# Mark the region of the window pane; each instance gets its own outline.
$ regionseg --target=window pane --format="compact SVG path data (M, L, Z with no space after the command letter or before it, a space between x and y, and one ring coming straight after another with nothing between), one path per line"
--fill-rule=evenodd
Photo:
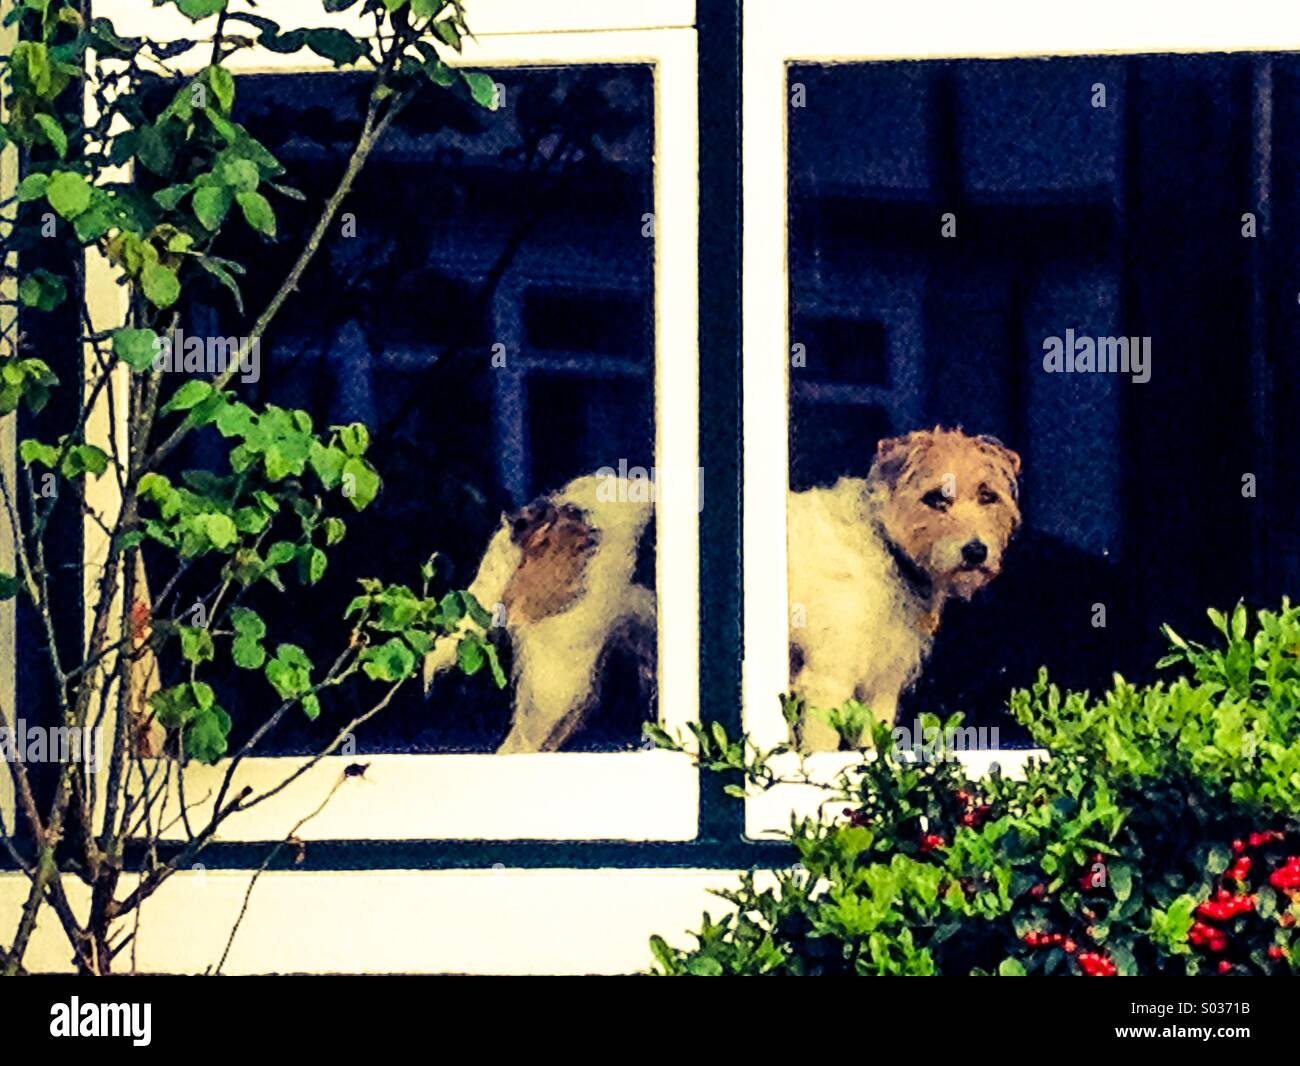
M1024 738L1002 710L1010 687L1028 684L1042 664L1064 686L1105 688L1116 669L1132 680L1148 680L1163 649L1162 621L1189 635L1208 636L1205 608L1273 604L1298 584L1297 439L1293 411L1300 380L1295 359L1294 262L1300 211L1295 135L1300 117L1300 62L1292 56L1217 55L809 64L789 66L790 481L796 491L868 474L879 441L940 425L996 436L1023 459L1019 528L994 578L970 599L948 598L928 663L900 705L900 722L924 711L965 711L971 724L999 727L1003 745ZM893 575L917 589L950 581L966 540L999 540L979 510L962 506L968 483L930 515L922 501L947 468L968 469L950 456L909 466L907 509L887 537ZM847 606L865 596L845 567L833 582L828 606L790 594L797 628L804 610L807 643L848 626L870 676L908 621L894 594L855 616ZM1045 362L1055 343L1121 354L1120 341L1150 356L1146 367L1060 371ZM812 542L808 524L791 530L791 568L827 547ZM862 536L875 538L880 504L860 510Z
M443 92L425 92L405 111L371 158L306 276L263 342L259 380L241 386L253 400L306 409L317 427L360 420L371 429L371 456L385 480L377 503L353 520L320 585L261 603L273 639L295 640L317 660L336 654L347 634L341 615L362 576L418 585L420 563L439 552L440 579L453 589L468 586L501 517L579 476L621 463L650 469L654 461L654 249L642 220L653 208L653 77L648 65L498 69L503 106L489 113ZM289 168L285 179L307 195L305 204L277 199L280 239L266 245L241 226L231 226L223 253L250 266L241 286L249 313L261 311L340 174L360 121L363 80L347 74L249 76L238 79L236 114ZM415 683L357 736L361 750L494 750L507 730L512 698L485 678L448 674L426 702ZM611 651L593 682L601 697L565 750L624 749L640 743L640 722L653 714L653 679L642 662ZM306 751L363 707L346 696L325 707L329 723L296 723L272 737L261 753ZM199 335L239 334L230 298L216 284L186 310L185 329ZM196 436L173 467L216 466L225 452L217 435ZM259 676L235 673L227 680L251 707L266 707L269 688ZM646 536L636 580L653 590L653 543ZM500 650L508 673L511 653L506 640Z

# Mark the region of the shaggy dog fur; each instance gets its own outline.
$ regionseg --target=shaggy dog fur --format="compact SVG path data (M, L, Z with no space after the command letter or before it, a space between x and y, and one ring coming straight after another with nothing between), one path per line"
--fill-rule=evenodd
M468 590L505 627L513 648L514 707L510 731L499 748L500 753L555 751L569 738L598 699L597 682L604 659L616 646L630 647L645 665L642 671L652 677L657 633L654 591L634 581L638 543L653 515L653 504L647 484L593 474L573 481L552 496L542 498L502 521ZM426 695L436 675L455 664L456 640L444 638L424 660Z
M894 720L900 695L919 677L945 602L951 595L969 599L998 574L1006 548L1020 520L1018 501L1019 457L996 440L937 428L881 441L867 479L842 478L832 486L791 494L788 515L792 691L815 710L830 709L856 697L884 723ZM801 724L801 746L810 751L836 749L840 736L821 715L810 713Z
M790 494L788 514L792 690L818 711L857 697L882 721L893 720L900 695L919 677L945 602L951 595L968 599L995 577L1017 524L1019 457L994 439L939 428L881 441L867 479L843 478L831 487ZM514 708L511 728L499 752L553 751L567 740L598 700L599 668L612 646L633 645L651 677L657 629L654 593L634 580L637 544L654 514L644 487L612 477L588 476L502 520L469 590L505 626L514 649ZM805 750L834 750L840 736L819 714L809 712L798 730ZM424 662L426 693L436 675L455 664L456 640L444 638Z

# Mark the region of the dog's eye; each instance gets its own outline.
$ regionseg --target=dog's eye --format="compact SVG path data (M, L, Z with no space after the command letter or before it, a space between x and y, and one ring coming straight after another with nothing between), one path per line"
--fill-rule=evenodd
M934 489L922 496L921 501L924 505L939 511L944 511L948 509L951 502L948 496L940 489Z
M978 496L978 500L981 505L992 505L1000 502L1000 498L998 494L992 490L986 487L981 487Z

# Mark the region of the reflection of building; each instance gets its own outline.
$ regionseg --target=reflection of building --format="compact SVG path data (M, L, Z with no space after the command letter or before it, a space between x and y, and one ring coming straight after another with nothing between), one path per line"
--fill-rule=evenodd
M789 68L791 344L803 344L806 367L791 366L791 477L796 486L865 470L878 436L942 422L1002 436L1025 457L1020 568L992 592L994 604L969 620L968 647L948 673L949 680L973 678L982 655L1030 672L1043 662L1083 668L1085 685L1159 656L1161 621L1200 627L1207 605L1229 606L1241 596L1272 604L1300 583L1300 497L1292 490L1300 471L1300 437L1289 414L1300 396L1300 375L1289 354L1300 340L1294 309L1300 186L1289 177L1300 169L1300 67L1293 58L1240 55L809 65ZM1118 374L1043 373L1043 341L1072 329L1079 335L1149 337L1154 365L1145 385ZM1107 631L1093 629L1088 613L1098 601L1111 608ZM927 697L960 704L936 675ZM990 700L1013 679L1005 670L985 687ZM1246 212L1258 219L1258 237L1242 236ZM1241 490L1247 472L1262 486L1251 497Z
M654 241L646 219L653 210L653 105L650 67L598 67L501 70L505 104L492 114L438 91L418 97L375 150L342 208L337 226L263 344L264 378L251 389L254 400L307 409L317 426L364 421L385 487L374 507L354 519L321 584L302 595L326 618L340 615L360 574L406 583L434 550L444 559L443 581L465 584L501 514L600 466L654 465ZM358 111L351 76L330 74L242 78L236 105L316 206L332 191ZM364 741L377 749L496 748L508 713L508 695L473 680L464 684L435 723L418 691L402 695ZM262 307L315 217L280 199L281 242L269 246L238 226L226 254L250 266L243 287L247 306ZM639 736L639 703L617 696L608 698L577 744L595 748L626 747ZM216 289L214 306L193 308L188 332L223 333L224 294ZM175 456L179 467L223 462L220 440Z
M379 424L384 408L375 375L388 371L418 389L421 376L443 358L475 359L492 394L490 424L465 423L464 432L491 436L497 484L516 505L582 471L625 458L649 464L653 453L653 234L643 234L644 217L653 210L651 76L648 68L501 71L504 104L492 115L447 113L448 101L429 96L380 144L358 186L358 238L334 241L328 250L336 277L368 276L363 289L390 299L379 314L365 301L327 337L302 337L301 354L310 359L325 354L337 382L330 418ZM323 159L322 145L287 128L284 154L305 161ZM382 284L373 272L376 264L400 273ZM429 175L430 190L421 196L421 175ZM451 417L474 418L468 405Z
M792 341L809 336L809 374L791 373L795 403L814 404L804 415L821 421L828 402L875 409L871 427L881 432L913 428L927 421L964 422L969 428L1004 434L1034 461L1026 465L1026 491L1037 527L1096 552L1117 548L1118 380L1032 374L1043 337L1071 328L1106 336L1118 330L1119 259L1113 237L1122 205L1120 63L1106 60L1081 71L1078 64L876 65L826 70L797 67L790 80L805 83L805 109L791 109L794 315ZM819 348L839 348L836 359L865 380L828 384L818 376ZM1087 78L1113 86L1107 108L1092 108ZM867 359L854 368L843 347L866 348ZM831 418L860 419L859 413L831 408Z

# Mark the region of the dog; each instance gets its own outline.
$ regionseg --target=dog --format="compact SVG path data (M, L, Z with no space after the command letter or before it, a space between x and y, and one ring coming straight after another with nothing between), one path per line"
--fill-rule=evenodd
M510 729L497 753L556 751L570 738L599 699L598 683L606 657L619 648L628 651L646 685L653 685L658 631L654 590L636 580L637 551L653 519L653 495L645 482L598 474L578 478L553 495L540 498L503 520L491 539L476 576L467 589L506 632L512 647L513 712ZM437 675L455 664L457 639L454 634L439 641L423 662L426 697Z
M879 722L893 722L901 694L917 680L930 650L945 601L954 596L968 600L997 576L1006 550L1019 524L1019 456L996 439L938 427L880 441L867 478L842 478L833 485L790 494L788 512L791 691L813 709L799 724L801 747L807 751L836 750L841 734L820 713L857 698Z
M835 750L840 734L820 713L857 697L881 721L893 721L900 696L919 676L948 597L970 598L996 576L1020 518L1018 499L1019 457L995 439L938 428L880 441L866 479L842 478L832 486L788 494L791 690L809 709L797 729L800 746L806 751ZM654 591L634 579L638 545L653 520L653 501L626 479L592 474L503 518L468 589L505 630L513 648L514 713L500 753L555 751L569 739L598 701L599 668L614 647L632 647L643 675L653 679L657 628ZM425 690L457 660L455 633L439 641L424 662Z

